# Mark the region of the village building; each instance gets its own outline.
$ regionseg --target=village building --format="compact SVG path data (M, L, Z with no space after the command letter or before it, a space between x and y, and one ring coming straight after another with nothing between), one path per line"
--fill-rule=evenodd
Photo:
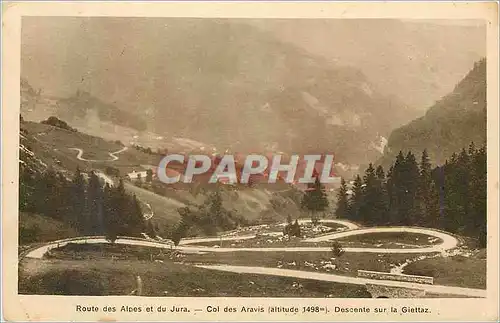
M140 179L144 181L146 179L147 175L147 171L135 171L135 170L132 172L127 174L127 178L132 181L135 181Z

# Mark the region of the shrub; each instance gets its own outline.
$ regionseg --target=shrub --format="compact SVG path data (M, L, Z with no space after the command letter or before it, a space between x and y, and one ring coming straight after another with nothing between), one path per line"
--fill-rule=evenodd
M285 226L283 234L292 237L301 237L301 231L300 226L297 219L296 221L292 224L291 222Z
M50 125L58 128L74 132L77 132L77 130L71 127L64 121L57 118L57 117L52 116L45 120L40 123Z
M340 243L336 241L333 241L331 245L331 250L334 258L335 256L335 258L339 257L344 254L345 251L343 249Z
M117 238L117 234L114 232L108 231L108 232L106 236L106 240L112 243L114 243L115 242Z

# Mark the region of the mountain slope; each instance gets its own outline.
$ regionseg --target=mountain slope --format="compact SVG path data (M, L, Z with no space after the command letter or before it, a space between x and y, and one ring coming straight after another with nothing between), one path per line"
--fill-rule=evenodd
M358 163L380 155L373 142L389 134L390 130L414 118L416 113L394 98L380 93L358 69L336 66L321 57L315 56L291 44L279 41L269 33L252 26L233 20L218 19L62 18L52 21L37 18L23 20L23 39L22 72L36 88L43 86L44 92L64 97L71 95L80 89L127 112L140 115L148 124L148 130L163 136L174 136L187 138L242 152L276 150L299 153L312 152L335 152L339 161ZM30 37L35 27L40 37Z
M134 129L140 131L146 130L147 126L145 120L141 118L138 114L131 113L120 109L115 105L106 103L90 95L90 93L77 91L77 92L74 96L67 98L59 99L57 103L57 115L66 120L72 121L76 118L87 118L102 121L112 122L114 124Z
M73 124L97 123L108 122L120 126L129 128L138 131L142 131L146 129L146 122L137 114L128 112L123 110L112 104L106 103L99 99L92 96L87 92L77 90L76 93L68 97L60 98L44 95L42 88L34 89L26 78L21 78L21 111L26 118L33 121L38 121L46 119L51 116L56 116L65 120Z
M281 19L256 19L248 22L274 34L280 39L298 46L311 53L340 64L358 67L381 91L395 96L409 105L424 111L437 100L451 91L458 80L463 78L472 64L486 55L486 32L484 22L477 20L424 20L416 19L403 21L395 19L305 19L301 20Z
M70 131L45 124L21 120L21 126L19 150L20 180L20 193L25 199L32 200L35 196L22 193L26 191L27 173L31 177L40 176L49 170L53 170L61 174L69 180L74 178L74 172L78 168L83 172L85 178L90 171L94 171L112 182L119 179L113 175L106 175L110 166L125 180L125 189L132 195L136 195L139 200L150 205L154 213L153 222L158 226L162 236L167 236L171 227L177 223L180 217L177 208L184 206L196 206L203 202L215 189L215 185L203 182L195 184L167 185L162 183L155 179L152 184L144 183L139 187L128 179L127 174L133 170L141 169L142 165L157 165L159 156L150 155L137 150L132 147L116 155L119 159L115 160L109 158L109 152L115 152L124 148L117 143L112 142L80 132ZM252 188L244 185L221 187L222 202L225 208L245 217L250 223L262 221L266 222L284 221L289 214L298 217L302 214L297 200L302 194L299 190L287 184L279 182L273 185L256 183ZM83 154L83 158L90 158L101 161L87 161L78 159L78 154L72 147L81 147Z
M453 153L465 148L473 141L476 145L483 145L486 141L486 60L484 59L475 64L473 68L462 81L458 83L454 90L429 109L426 115L413 121L408 124L393 131L389 139L384 160L389 160L401 150L411 150L418 153L427 148L433 162L441 163Z

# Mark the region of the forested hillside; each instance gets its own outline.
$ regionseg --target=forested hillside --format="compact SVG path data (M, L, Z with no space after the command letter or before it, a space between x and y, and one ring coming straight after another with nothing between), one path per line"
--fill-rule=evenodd
M104 184L94 172L83 173L77 168L72 178L68 178L68 172L62 173L47 165L33 153L30 142L27 137L31 136L25 131L21 132L19 182L19 208L22 217L24 213L38 214L58 221L67 225L81 235L105 235L113 241L117 235L138 236L147 229L139 202L136 197L126 193L122 182L112 188L108 183ZM20 242L33 240L31 229L20 230ZM24 222L21 217L20 222Z
M463 80L458 83L453 92L446 96L431 107L425 115L393 131L389 138L388 144L382 164L387 165L396 155L401 150L405 152L410 151L420 151L427 149L432 162L436 164L441 164L453 154L468 146L471 141L482 146L486 141L486 111L487 107L486 96L486 60L484 59L475 64L473 68Z
M477 149L472 142L467 150L463 148L459 153L455 153L441 166L432 168L426 149L422 153L419 163L413 152L409 152L405 155L400 152L386 174L381 165L375 169L371 163L367 169L363 177L357 176L351 188L343 180L338 195L338 206L336 212L337 217L344 218L369 225L392 225L432 227L467 236L477 238L481 246L486 246L486 192L487 166L485 145Z

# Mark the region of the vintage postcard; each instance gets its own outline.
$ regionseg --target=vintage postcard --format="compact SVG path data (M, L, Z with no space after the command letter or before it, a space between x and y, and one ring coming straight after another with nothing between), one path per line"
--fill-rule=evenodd
M176 321L498 321L498 6L496 2L170 2L4 2L2 18L2 318L8 321Z

